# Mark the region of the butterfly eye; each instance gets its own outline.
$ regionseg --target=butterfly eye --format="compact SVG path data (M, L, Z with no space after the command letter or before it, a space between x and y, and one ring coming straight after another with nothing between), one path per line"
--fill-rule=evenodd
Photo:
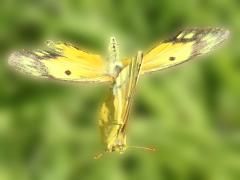
M173 57L169 57L170 62L171 61L173 61L177 58Z
M67 75L71 75L71 71L70 70L66 70L65 73Z

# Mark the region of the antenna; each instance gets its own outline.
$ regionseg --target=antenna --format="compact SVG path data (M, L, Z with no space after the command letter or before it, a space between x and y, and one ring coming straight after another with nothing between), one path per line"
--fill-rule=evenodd
M140 149L145 150L151 152L155 152L156 150L157 149L153 147L149 147L137 146L127 146L127 148L134 149ZM93 158L95 160L97 160L101 158L106 152L99 152L101 153L97 153Z
M135 146L128 146L128 148L135 149L141 149L146 150L151 152L155 152L156 150L157 149L153 147L149 147Z

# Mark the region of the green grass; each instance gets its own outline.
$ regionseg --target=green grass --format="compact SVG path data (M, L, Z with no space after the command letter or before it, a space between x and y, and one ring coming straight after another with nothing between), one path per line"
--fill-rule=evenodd
M0 7L0 180L23 180L32 179L36 180L117 179L121 179L208 180L240 180L240 83L239 79L240 73L239 47L240 41L240 2L232 0L217 0L201 1L185 0L179 1L167 0L157 1L151 0L145 1L141 0L121 1L114 0L92 1L85 0L37 1L18 0L13 1L3 0ZM154 146L159 150L154 153L150 153L138 150L130 150L120 156L114 154L108 155L96 162L92 158L101 148L100 140L97 122L99 107L107 91L107 86L68 84L59 84L52 81L38 81L11 71L6 62L10 52L25 48L40 48L47 39L71 42L90 51L106 55L109 37L114 34L117 38L120 46L121 58L135 55L138 49L147 50L158 41L168 37L178 30L190 26L213 26L222 26L231 30L232 37L228 43L220 50L189 63L161 72L141 78L138 85L134 108L130 121L128 142L132 145Z

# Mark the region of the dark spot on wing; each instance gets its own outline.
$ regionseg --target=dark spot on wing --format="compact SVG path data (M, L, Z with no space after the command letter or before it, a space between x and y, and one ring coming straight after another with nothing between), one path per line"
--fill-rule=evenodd
M49 58L53 59L61 56L60 54L52 51L45 51L45 55L42 57L47 59L48 58Z
M55 59L59 57L62 57L62 55L56 52L47 50L40 50L36 51L25 51L25 55L34 59L39 60L51 59Z
M169 57L170 62L171 61L173 61L177 58L175 57Z
M178 32L176 35L169 39L162 42L168 43L171 42L174 44L175 43L184 43L193 42L197 43L201 42L202 38L204 38L206 35L211 34L214 36L218 36L221 39L225 39L227 38L222 38L221 35L226 36L228 36L225 34L230 34L225 29L219 28L189 28L191 29L186 29ZM184 38L189 34L193 34L194 35L190 38Z
M71 75L71 71L70 70L66 70L65 73L67 75Z

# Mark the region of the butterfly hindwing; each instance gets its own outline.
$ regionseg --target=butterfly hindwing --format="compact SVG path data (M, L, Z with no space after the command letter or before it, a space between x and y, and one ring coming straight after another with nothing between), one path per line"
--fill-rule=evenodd
M143 74L156 71L177 65L187 61L193 58L193 57L201 55L207 53L213 49L219 44L226 40L229 34L229 31L221 28L207 28L203 29L198 28L186 29L181 31L172 38L168 40L163 41L145 54L144 53L142 69L140 74ZM123 64L129 64L129 60L125 60Z
M59 43L52 43L48 43L49 48L47 50L29 51L23 51L14 53L10 56L9 60L9 64L15 67L15 69L19 70L27 74L35 76L62 80L69 81L92 82L107 82L112 81L112 77L107 74L106 62L98 55L90 54L86 52L80 50L73 46L69 44Z

